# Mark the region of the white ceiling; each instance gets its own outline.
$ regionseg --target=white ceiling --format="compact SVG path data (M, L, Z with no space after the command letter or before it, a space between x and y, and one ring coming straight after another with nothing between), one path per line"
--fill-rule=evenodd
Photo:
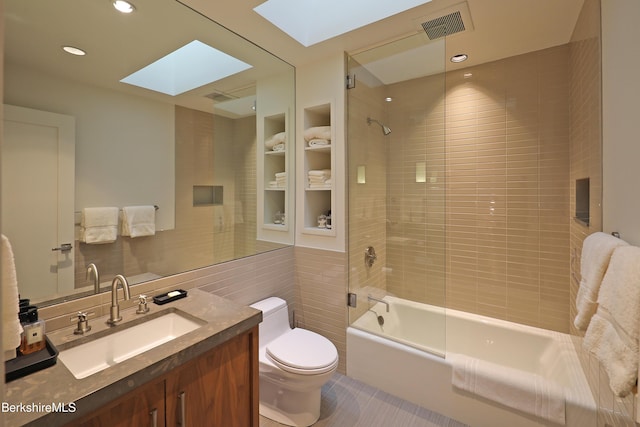
M462 52L469 54L469 60L460 65L448 64L449 69L465 67L563 44L569 41L584 0L467 0L474 30L450 36L447 40L446 47L447 56ZM228 2L205 0L180 0L189 6L290 63L297 66L317 61L343 51L354 53L399 38L422 31L418 26L425 16L436 17L440 11L462 2L460 0L436 0L321 43L305 48L252 10L264 0L249 0ZM388 0L370 0L375 1L392 1Z
M235 98L253 95L253 85L258 77L286 71L287 67L255 44L295 66L316 62L343 52L356 53L411 35L425 34L418 25L465 0L436 0L310 47L304 47L252 10L264 0L221 1L205 0L180 0L186 5L217 22L219 26L181 6L177 0L133 0L139 10L132 16L117 16L107 0L80 1L72 0L41 1L36 6L22 0L5 0L5 65L15 63L90 83L161 99L161 95L119 83L120 79L194 39L207 43L253 65L252 69L176 97L171 102L204 110L211 109L211 99L204 97L214 92L233 93ZM473 30L448 36L446 42L446 55L464 52L471 58L458 66L447 61L448 69L473 65L567 43L570 38L584 0L467 0ZM85 58L72 58L61 52L60 47L64 43L78 44L89 52ZM225 27L243 37L229 37ZM406 60L400 59L406 70L411 68Z

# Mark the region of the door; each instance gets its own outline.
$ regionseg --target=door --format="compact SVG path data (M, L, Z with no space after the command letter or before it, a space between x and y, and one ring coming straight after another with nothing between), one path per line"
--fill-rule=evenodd
M2 182L2 198L1 209L2 231L10 240L15 258L17 279L21 297L34 301L53 298L74 288L74 249L64 250L51 250L67 244L74 244L75 119L69 116L20 107L4 105L4 135L1 160Z

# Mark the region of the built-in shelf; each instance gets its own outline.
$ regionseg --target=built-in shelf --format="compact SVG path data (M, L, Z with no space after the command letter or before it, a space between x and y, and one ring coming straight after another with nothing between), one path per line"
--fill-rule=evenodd
M288 217L289 195L291 187L290 182L293 178L289 166L289 150L287 138L287 113L278 113L262 117L262 145L258 148L259 169L260 173L258 186L261 202L258 222L259 236L260 240L279 241L287 241L287 237L278 234L289 231L289 222L293 219ZM271 148L278 144L284 144L284 149L276 150ZM285 178L278 178L282 173L286 174ZM278 182L278 186L273 186L273 182ZM276 223L282 219L283 223Z
M332 123L332 107L331 103L307 107L303 109L304 119L303 139L298 143L304 148L304 196L303 233L319 235L335 236L334 228L318 228L318 218L322 215L332 214L331 221L333 225L335 219L332 212L334 185L333 173L334 165L334 154L332 140L334 141ZM332 178L326 187L310 187L309 171L320 171L323 170L330 171L330 175L326 179ZM309 145L308 137L310 132L319 129L323 129L328 126L329 135L316 135L315 138L328 140L328 145ZM320 132L325 134L328 132Z

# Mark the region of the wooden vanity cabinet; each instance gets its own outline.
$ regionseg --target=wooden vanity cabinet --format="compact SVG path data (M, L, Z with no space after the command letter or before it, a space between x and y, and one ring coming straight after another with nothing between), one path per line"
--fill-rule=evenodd
M231 339L168 373L160 379L145 385L119 398L85 418L69 424L67 426L97 427L154 426L153 411L157 410L156 426L161 427L181 426L186 427L259 427L258 400L258 326L249 331Z
M163 378L162 380L149 383L142 386L106 405L95 412L79 420L67 424L66 427L76 426L81 427L117 427L148 426L165 427L165 382Z

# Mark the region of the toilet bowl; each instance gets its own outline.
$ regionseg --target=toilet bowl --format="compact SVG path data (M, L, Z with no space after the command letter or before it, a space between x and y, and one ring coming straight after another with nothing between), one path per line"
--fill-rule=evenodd
M253 304L250 306L263 311L263 320L259 327L259 377L260 387L259 410L261 415L285 425L304 427L314 424L320 416L321 387L329 380L338 367L338 351L328 339L314 332L300 328L290 328L286 301L276 297L271 297Z

